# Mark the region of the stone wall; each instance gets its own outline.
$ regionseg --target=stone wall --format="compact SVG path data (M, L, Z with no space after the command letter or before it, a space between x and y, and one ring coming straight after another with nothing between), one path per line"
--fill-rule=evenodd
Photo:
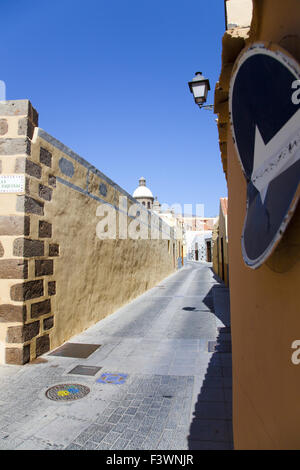
M100 219L96 213L100 204L116 208L117 226L121 217L127 227L135 218L126 214L125 208L119 208L119 197L127 196L128 207L137 202L129 194L98 170L68 148L38 127L38 115L28 100L0 102L0 170L2 175L19 175L24 178L24 188L18 192L0 192L0 363L23 364L60 345L76 334L84 330L156 284L175 270L176 262L173 253L177 253L173 230L171 230L171 240L167 239L168 226L157 217L159 239L150 239L150 226L146 223L149 239L124 239L118 231L116 239L101 240L97 237L96 228ZM150 212L146 211L148 220L150 224Z

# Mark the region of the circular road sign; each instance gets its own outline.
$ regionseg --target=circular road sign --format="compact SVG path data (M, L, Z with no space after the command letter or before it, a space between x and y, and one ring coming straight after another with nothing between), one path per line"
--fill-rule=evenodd
M232 134L237 152L247 184L247 207L242 236L242 252L245 263L252 268L260 267L271 254L280 240L295 210L300 193L300 65L280 48L267 49L264 43L256 43L249 47L239 58L230 82L229 97L229 105Z

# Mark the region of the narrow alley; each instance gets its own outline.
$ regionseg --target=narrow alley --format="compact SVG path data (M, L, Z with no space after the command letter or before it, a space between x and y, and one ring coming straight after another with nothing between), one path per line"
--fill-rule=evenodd
M24 366L0 365L0 449L98 449L151 449L173 450L200 449L232 449L232 421L231 356L229 301L228 289L216 279L209 263L190 262L184 267L144 294L111 315L75 337L58 349L45 354L35 361ZM52 395L48 390L58 384L79 393L75 400L68 400L68 393ZM81 398L81 387L89 393Z

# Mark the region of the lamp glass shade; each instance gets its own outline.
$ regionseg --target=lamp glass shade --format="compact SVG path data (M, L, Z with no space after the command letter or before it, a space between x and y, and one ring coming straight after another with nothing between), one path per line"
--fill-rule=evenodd
M197 72L195 76L191 82L189 82L189 87L191 92L193 93L194 99L197 104L204 104L207 98L208 90L210 90L209 80L204 77L203 76L200 72Z
M206 83L198 83L200 84L195 83L192 87L194 98L197 103L202 103L206 101L207 93L208 92L207 85Z

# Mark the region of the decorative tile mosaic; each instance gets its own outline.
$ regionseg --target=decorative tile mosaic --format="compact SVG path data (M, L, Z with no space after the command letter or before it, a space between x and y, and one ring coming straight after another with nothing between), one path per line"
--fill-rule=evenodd
M103 373L97 381L97 382L107 384L124 384L128 376L127 374L115 373Z

